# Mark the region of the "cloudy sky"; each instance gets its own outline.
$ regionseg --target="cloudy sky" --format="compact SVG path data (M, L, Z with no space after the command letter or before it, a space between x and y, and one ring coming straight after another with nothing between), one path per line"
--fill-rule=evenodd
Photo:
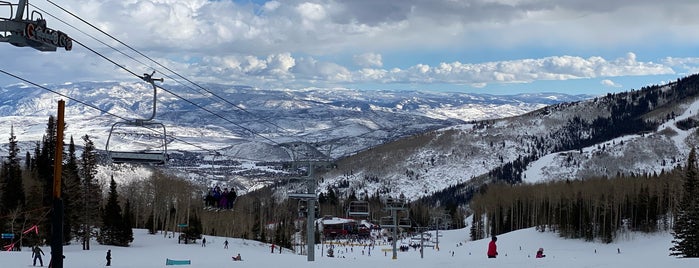
M52 0L62 7L192 81L248 85L261 88L278 88L337 87L363 89L395 89L430 90L503 94L533 92L552 92L598 94L623 91L673 80L699 71L699 0L347 0L290 0L286 1L240 0ZM0 68L34 82L55 84L73 81L138 81L135 77L75 42L72 50L44 53L7 44L0 46ZM31 4L41 9L49 27L65 32L84 45L138 74L163 69L44 0L30 0ZM18 83L16 79L0 73L0 85ZM0 16L8 17L10 12L6 6L0 6Z

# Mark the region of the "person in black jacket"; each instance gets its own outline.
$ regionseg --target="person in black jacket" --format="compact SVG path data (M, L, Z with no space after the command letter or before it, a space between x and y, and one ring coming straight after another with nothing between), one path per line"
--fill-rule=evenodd
M41 255L44 255L43 250L42 252L41 248L37 245L36 244L32 250L33 264L33 266L36 266L36 260L38 259L40 263L41 266L43 266L43 261Z

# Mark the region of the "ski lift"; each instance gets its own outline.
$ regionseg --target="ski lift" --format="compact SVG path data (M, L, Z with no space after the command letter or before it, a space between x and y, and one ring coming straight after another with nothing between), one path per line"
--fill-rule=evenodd
M4 1L0 1L0 6L10 6L10 14L14 13L14 7L18 8L17 9L14 17L0 17L0 42L7 42L18 47L31 47L40 51L56 51L58 47L62 47L67 51L72 50L72 39L65 33L47 27L46 20L43 19L43 15L35 10L30 13L28 11L28 0L19 0L17 5ZM25 9L27 14L25 19Z
M166 130L163 124L157 123L144 124L140 126L153 125L159 125L162 129L162 135L159 133L155 135L149 135L141 133L115 132L115 130L124 129L123 127L118 127L123 125L128 126L139 126L125 122L116 122L111 129L106 144L106 148L111 162L116 164L123 163L143 164L162 165L166 163L167 159L167 151ZM159 144L156 148L145 148L140 150L126 151L121 151L110 149L110 142L114 134L135 135L145 139L149 139L153 137L158 140Z
M141 164L162 165L167 162L167 134L165 126L161 123L150 121L155 117L156 109L157 87L154 82L157 81L163 82L163 78L157 79L152 78L155 71L150 74L145 74L141 78L152 85L153 89L153 107L151 116L146 119L137 119L121 122L114 123L111 128L106 143L105 148L112 163L126 163ZM160 143L157 150L150 148L146 148L141 150L125 151L118 151L110 148L110 142L113 135L120 125L129 127L140 128L145 128L151 130L153 125L162 129L162 134L159 133L154 136ZM140 136L153 137L153 135L142 135Z
M349 207L347 212L348 218L355 217L361 217L368 218L370 214L369 205L370 204L366 201L352 201L349 203Z
M394 220L392 216L384 216L380 218L380 227L383 228L408 228L412 227L411 220L407 217L402 217L395 220L398 222L394 222Z
M393 221L393 217L389 216L384 216L380 218L379 223L381 228L395 228L395 225Z
M410 218L404 217L405 218L400 218L398 221L398 226L402 228L408 228L412 227L411 221Z

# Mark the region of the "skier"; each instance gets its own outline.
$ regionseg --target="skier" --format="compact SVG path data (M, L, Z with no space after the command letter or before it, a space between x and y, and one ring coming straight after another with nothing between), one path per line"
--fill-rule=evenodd
M275 245L273 244L271 244L270 248L271 246L271 253L274 253Z
M228 245L229 243L227 239L224 241L224 249L228 249Z
M33 262L33 266L36 266L36 260L38 259L40 263L40 266L43 266L43 261L41 257L41 255L44 255L43 251L38 247L40 246L36 245L35 246L32 250Z
M536 254L536 258L542 258L547 256L542 253L544 252L543 248L539 248L539 249Z
M106 266L111 266L111 250L108 250L107 253L106 258L107 262Z
M234 260L232 261L242 261L242 258L239 252L236 257L235 255L232 259Z
M496 258L497 254L498 256L496 241L497 241L497 237L495 236L493 236L490 243L489 243L487 255L488 255L488 258Z
M202 247L206 247L206 239L205 236L202 240Z

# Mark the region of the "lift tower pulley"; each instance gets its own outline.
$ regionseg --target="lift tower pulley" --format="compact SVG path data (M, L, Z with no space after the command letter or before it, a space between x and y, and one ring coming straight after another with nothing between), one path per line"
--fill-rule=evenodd
M12 18L0 17L0 42L6 42L19 47L31 47L40 51L56 51L59 46L70 52L72 48L72 39L66 34L60 31L48 28L42 14L34 10L30 14L27 9L27 13L25 18L25 8L29 5L27 0L19 0L17 5L4 1L0 1L0 7L5 6L10 6L10 14L12 14L16 6L17 11Z

